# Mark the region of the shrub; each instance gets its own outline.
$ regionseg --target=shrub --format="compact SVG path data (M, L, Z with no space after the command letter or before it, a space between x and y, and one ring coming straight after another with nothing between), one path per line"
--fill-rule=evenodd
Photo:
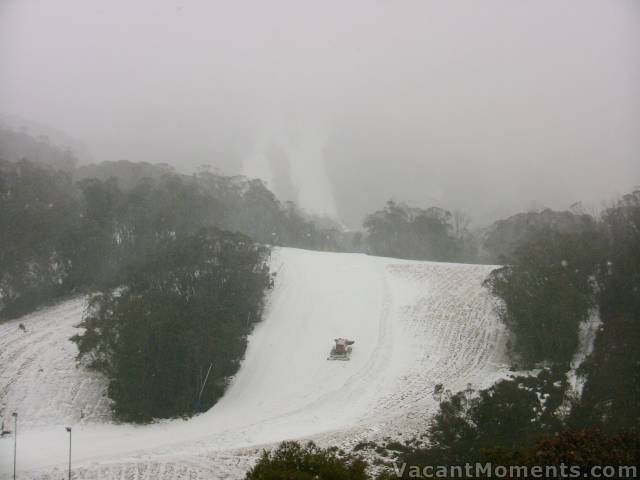
M109 395L114 402L114 412L119 419L138 422L193 413L195 403L201 396L202 408L210 408L223 393L227 378L237 371L246 347L246 337L253 323L260 318L264 292L270 281L266 259L269 249L254 245L248 237L214 229L205 229L193 235L166 240L160 248L130 267L120 288L98 294L92 300L87 314L80 325L86 331L73 337L79 348L78 358L87 361L90 367L102 372L109 378ZM213 369L205 385L204 380L210 364Z
M264 451L259 461L246 475L245 480L364 480L369 478L366 473L366 463L353 455L338 456L335 449L323 449L311 442L303 446L296 442L284 442L276 449L272 451Z

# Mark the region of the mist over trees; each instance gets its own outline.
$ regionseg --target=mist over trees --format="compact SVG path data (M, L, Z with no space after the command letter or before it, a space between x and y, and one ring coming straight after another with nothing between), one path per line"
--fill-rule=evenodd
M337 224L324 221L303 211L295 202L279 200L261 179L250 179L243 176L227 176L216 173L207 168L201 168L196 174L188 175L178 174L167 164L151 164L140 162L117 161L79 167L75 175L78 180L98 179L104 181L115 179L119 188L126 193L139 189L142 184L162 184L170 180L175 183L179 183L208 197L205 202L208 208L212 210L210 218L203 223L228 230L241 232L260 242L276 245L291 246L323 250L339 250L338 243L342 241ZM164 202L171 201L171 197L166 197Z
M0 317L12 319L64 296L90 293L92 302L74 339L79 349L78 361L106 375L115 416L125 421L146 422L153 419L189 415L211 407L223 393L230 378L237 370L246 348L246 339L254 324L260 320L264 294L272 282L267 263L270 244L322 249L337 249L341 233L328 221L316 223L292 202L281 203L261 180L221 176L204 169L194 176L179 175L168 166L123 161L72 168L54 145L34 142L43 149L37 164L26 159L0 162ZM211 375L204 381L207 367L214 365ZM31 145L28 135L20 138L24 145Z
M568 400L571 406L568 416L557 413L564 425L576 428L595 428L614 433L640 429L640 388L638 342L640 338L640 227L640 190L624 196L604 211L599 218L578 218L581 228L569 233L562 227L534 230L514 251L508 267L494 271L488 282L489 288L505 302L500 314L514 334L513 350L518 360L530 365L551 365L564 373L572 367L570 361L577 349L579 323L589 321L589 315L596 315L601 323L594 342L593 351L579 367L578 373L584 383L581 394Z
M370 253L375 255L422 260L449 261L469 261L475 258L475 244L468 229L469 217L462 212L457 211L453 213L438 207L431 207L427 209L413 208L401 203L389 200L383 209L368 215L363 224L368 234L367 239Z
M552 364L567 371L578 348L578 332L580 325L594 315L602 322L595 340L593 352L579 368L584 381L584 389L580 398L576 399L569 422L615 431L627 428L640 428L640 379L637 368L640 363L637 345L640 338L640 227L640 191L635 190L606 209L599 218L576 218L569 224L581 226L571 232L560 226L532 229L513 251L508 265L493 272L486 283L489 289L503 301L499 314L513 334L512 349L517 363L527 367Z
M434 392L441 400L439 411L423 435L400 446L389 446L391 458L409 465L459 465L468 462L491 462L495 465L528 465L557 466L562 463L588 468L594 465L637 465L640 460L638 447L640 424L640 359L638 346L640 331L640 190L624 196L595 217L579 212L556 212L548 211L523 213L494 224L487 235L488 250L501 257L505 265L493 271L484 284L500 300L498 314L511 332L509 358L516 369L531 372L527 375L513 375L484 390L467 389L456 393L440 389ZM580 328L595 318L601 322L591 351L579 341ZM580 348L587 357L582 364L574 362ZM412 478L406 470L402 478ZM384 447L374 445L377 452Z
M72 236L79 216L79 206L73 194L73 184L68 173L42 169L27 161L15 163L0 160L0 316L16 316L37 306L49 299L67 293L71 287L68 282L72 259L76 254Z
M36 137L24 131L18 131L0 124L0 159L15 162L27 158L31 161L37 164L50 167L67 172L73 171L77 164L78 160L73 152L70 148L61 148L46 135L42 134Z
M15 317L62 296L93 291L95 296L78 342L82 359L111 378L111 394L122 419L139 420L192 413L193 392L199 381L194 375L210 356L222 365L205 391L204 409L214 403L242 357L251 324L259 318L262 296L269 283L263 245L281 245L326 250L367 252L375 255L437 261L478 261L504 264L490 275L485 284L501 301L498 313L511 332L510 351L514 365L522 368L543 367L543 375L533 380L516 379L468 401L459 396L445 400L443 412L443 429L465 419L476 446L485 444L475 414L500 415L501 404L534 402L532 396L520 399L517 384L552 398L554 403L570 401L570 415L549 417L550 426L531 431L531 438L566 426L597 427L614 433L640 419L637 341L639 309L638 290L640 192L629 193L596 217L577 210L561 212L546 210L518 214L474 231L468 214L436 207L418 208L392 201L365 218L363 232L347 232L333 219L305 214L294 202L281 202L260 180L223 176L204 169L192 176L177 174L170 166L120 161L69 169L67 159L56 146L36 164L28 160L0 161L0 316ZM578 372L585 378L582 397L569 399L564 377L579 346L579 329L596 311L602 322L592 353ZM170 381L168 385L150 378L141 383L142 372L127 364L126 358L138 360ZM18 136L28 146L32 141L46 152L49 144ZM161 407L157 401L169 393L177 400ZM141 342L115 342L125 331L127 338L142 338ZM186 351L186 344L202 342L197 353ZM225 254L214 246L224 244L232 248ZM100 324L114 326L109 332L96 327ZM220 293L203 298L206 289ZM451 432L440 432L444 443ZM252 284L250 295L242 289ZM160 352L174 352L161 358Z
M338 250L345 241L336 225L317 223L291 202L283 203L260 181L239 176L227 177L204 170L192 176L177 174L170 166L123 161L84 166L69 170L68 158L55 145L7 130L7 136L20 139L15 161L0 160L0 316L15 317L56 298L69 294L114 287L122 281L125 269L167 239L193 233L203 227L215 227L248 235L254 241L271 245L281 245L326 250ZM21 157L18 152L31 152L32 143L40 149L37 163Z
M568 224L581 226L571 232L560 226L530 229L508 259L508 265L493 272L486 282L487 287L503 301L498 313L514 335L511 346L517 363L525 367L551 363L567 370L578 346L578 330L581 323L596 315L602 323L595 340L594 351L580 368L585 380L584 392L574 411L575 420L607 428L640 427L640 378L635 367L640 365L637 343L640 333L640 236L640 191L633 191L605 210L599 218L576 217Z
M572 5L556 2L329 2L37 1L0 1L0 325L6 333L0 364L0 438L2 452L13 442L13 476L61 477L63 417L73 426L73 470L70 426L68 477L231 477L248 463L247 480L355 480L423 477L418 466L493 465L493 472L475 477L596 477L593 466L628 466L604 477L632 478L640 467L640 185L640 7L640 2L583 0ZM139 436L130 433L143 427L115 425L189 417L216 405L240 369L250 338L256 345L233 393L212 414L213 429L204 417L184 428L153 427ZM322 364L335 328L356 341L352 363ZM289 441L260 455L256 443L305 433L321 439L322 445ZM580 474L529 474L520 467L580 466ZM271 300L270 321L284 322L250 337ZM107 402L112 406L114 425L91 426ZM359 253L335 255L277 251L279 247ZM186 433L185 439L152 439L154 432ZM69 349L75 348L78 370L68 375ZM421 262L481 263L485 266L425 265ZM314 322L328 343L308 337ZM74 336L66 330L86 304ZM460 468L434 477L467 478ZM42 392L56 392L50 406L43 408ZM499 475L496 466L513 466L518 474ZM352 292L334 283L351 277ZM22 114L57 126L53 128L24 119ZM270 265L285 273L280 284ZM35 310L65 299L59 307ZM391 470L393 460L408 467ZM459 375L444 370L454 363Z
M602 250L603 239L593 219L591 225L579 234L563 234L557 229L549 227L529 230L528 234L514 249L508 260L509 264L492 272L485 283L492 293L503 301L498 314L514 334L511 344L512 351L517 357L517 363L524 368L530 368L539 363L547 361L568 365L577 349L580 323L586 321L596 304L594 294L596 289L595 274L599 265L603 263Z
M554 211L550 209L520 213L507 218L498 220L488 227L485 232L480 255L482 258L494 263L501 264L507 263L517 253L513 250L522 245L531 235L535 235L537 231L546 229L560 235L568 235L580 233L594 228L594 218L582 212L568 211Z

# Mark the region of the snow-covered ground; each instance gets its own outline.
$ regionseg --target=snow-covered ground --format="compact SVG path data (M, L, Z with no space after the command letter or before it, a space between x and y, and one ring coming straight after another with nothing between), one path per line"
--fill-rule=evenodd
M493 311L493 300L480 284L493 267L488 266L406 261L355 254L326 253L282 248L272 254L272 269L279 272L262 322L253 330L244 362L224 397L209 411L189 420L173 420L145 426L111 424L104 379L75 365L75 346L69 340L82 316L86 300L77 298L0 326L0 413L12 427L11 411L19 412L18 467L20 478L59 479L66 471L68 436L64 426L72 426L74 478L241 478L262 447L286 439L313 439L322 444L352 445L361 440L410 435L422 428L427 417L438 407L432 393L437 383L454 392L467 386L486 387L508 372L504 356L505 332ZM325 360L335 337L341 336L356 340L350 362L332 362ZM13 461L13 435L0 439L0 478L10 478Z
M582 395L586 380L585 376L579 374L579 369L593 351L597 334L602 325L598 309L593 309L585 320L579 325L579 342L578 347L572 359L569 371L567 373L567 378L569 385L570 392L568 397L565 401L566 408L568 408L570 398L579 399Z

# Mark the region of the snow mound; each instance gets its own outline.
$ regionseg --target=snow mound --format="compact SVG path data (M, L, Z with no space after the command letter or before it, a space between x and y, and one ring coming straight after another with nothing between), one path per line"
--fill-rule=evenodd
M85 299L75 299L0 326L0 403L5 419L18 410L20 422L18 464L21 478L60 478L66 467L68 438L64 426L73 426L75 478L240 478L259 453L259 447L286 439L312 438L321 442L347 444L366 438L419 431L439 404L433 394L436 384L455 392L470 384L482 389L507 373L504 351L506 333L494 313L494 301L482 285L492 266L407 261L356 254L327 253L284 248L275 250L271 262L277 276L262 322L253 330L244 362L224 397L209 411L189 420L172 420L146 426L110 424L104 379L75 365L76 346L68 341L85 308ZM335 337L352 338L356 342L349 362L332 362L325 360ZM8 478L12 468L13 436L0 439L0 476ZM28 332L17 328L23 322Z

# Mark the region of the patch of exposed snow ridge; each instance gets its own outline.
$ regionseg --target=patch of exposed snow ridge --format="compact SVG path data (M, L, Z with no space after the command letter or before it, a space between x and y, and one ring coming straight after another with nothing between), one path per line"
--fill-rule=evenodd
M586 320L581 323L579 329L579 346L571 362L571 368L567 374L567 378L571 391L571 395L576 398L580 398L583 390L586 378L578 374L578 370L593 350L596 336L602 324L599 314L598 309L593 309Z

